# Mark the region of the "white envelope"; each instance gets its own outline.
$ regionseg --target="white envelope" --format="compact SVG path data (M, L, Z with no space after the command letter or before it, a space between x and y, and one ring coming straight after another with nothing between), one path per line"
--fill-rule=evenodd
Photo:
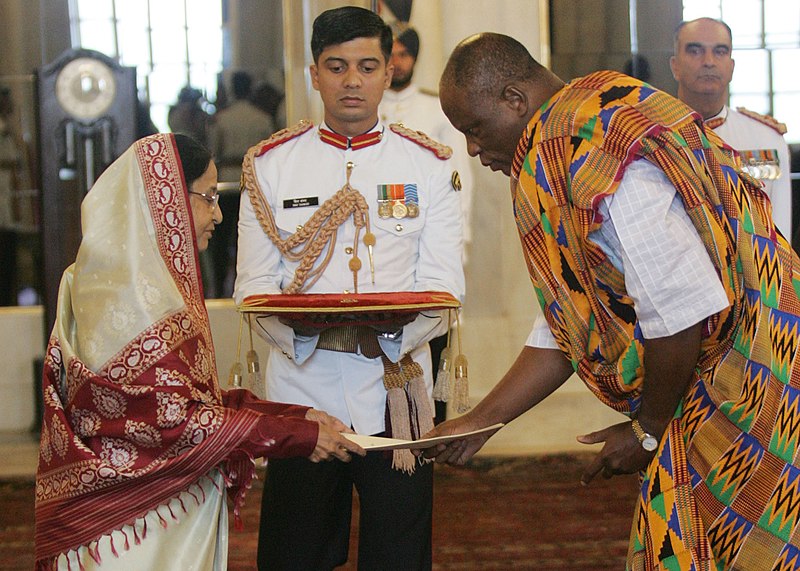
M369 451L390 450L406 448L413 449L422 449L431 447L437 444L450 442L459 439L485 432L494 431L504 426L504 423L498 423L491 426L465 433L437 437L415 440L407 440L374 436L357 434L342 433L343 436L354 442Z

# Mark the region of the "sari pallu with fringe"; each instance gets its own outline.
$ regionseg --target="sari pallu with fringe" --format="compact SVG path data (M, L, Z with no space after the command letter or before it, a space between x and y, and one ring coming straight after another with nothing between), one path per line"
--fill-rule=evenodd
M731 306L706 320L696 375L660 443L656 456L642 474L641 494L634 519L628 563L629 569L796 569L800 567L800 471L797 467L800 432L800 372L797 361L800 316L798 259L771 220L770 203L755 181L738 173L736 154L703 126L701 118L676 99L634 79L612 72L597 72L568 84L536 112L521 140L514 160L512 190L516 220L536 294L556 341L586 385L604 404L631 416L639 409L642 384L645 380L643 339L623 276L588 235L599 227L598 202L615 192L629 163L640 158L657 165L673 184L714 265Z
M97 543L137 521L187 492L196 497L197 484L218 466L234 498L235 517L254 474L254 456L281 457L311 455L317 440L317 425L303 418L309 408L261 401L245 390L222 391L218 385L211 333L202 293L188 196L172 135L154 135L138 142L106 171L89 194L97 207L122 212L124 228L98 221L91 208L83 210L84 236L76 264L67 269L62 279L56 323L45 356L43 381L44 409L36 487L36 565L39 570L57 567L61 556L82 547L94 559L99 552ZM97 324L116 320L117 338L101 352L94 349L110 336L103 331L99 342L95 331L80 331L88 313L98 315ZM151 323L138 333L127 330L130 323ZM108 243L107 235L116 233L124 243ZM137 545L146 538L133 537L129 544ZM76 298L97 302L75 304ZM116 351L113 345L128 337ZM146 264L136 260L151 255ZM146 293L132 295L132 288Z
M234 499L236 515L253 476L253 455L280 457L311 454L316 436L315 428L303 419L307 408L259 401L245 390L226 391L214 399L198 400L198 395L210 387L199 382L191 386L164 383L164 374L175 378L190 375L193 363L182 361L188 354L195 363L207 358L202 347L192 355L191 348L199 349L196 337L182 344L179 358L171 352L142 375L134 386L115 387L74 360L69 367L62 366L62 353L56 339L51 340L45 359L44 393L46 420L43 424L36 492L36 551L40 569L50 568L51 558L82 545L89 545L99 538L132 523L157 506L165 505L214 467L220 465ZM69 385L81 385L67 407L61 403L57 388L63 373Z

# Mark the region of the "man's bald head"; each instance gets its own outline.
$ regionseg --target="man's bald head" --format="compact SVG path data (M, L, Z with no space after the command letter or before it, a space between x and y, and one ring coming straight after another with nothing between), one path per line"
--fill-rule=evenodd
M511 82L531 82L548 71L535 60L521 43L511 37L495 33L481 33L467 38L457 45L448 61L440 81L440 90L455 87L468 90L473 96L482 97L490 96L496 98L501 93L503 86Z
M727 35L729 45L732 44L732 31L728 24L723 21L707 17L702 17L689 21L682 21L677 27L673 35L673 41L674 55L676 55L680 52L681 46L681 35L685 28L700 25L715 25L724 30Z
M563 86L562 81L535 61L523 45L511 37L494 33L482 33L468 38L461 42L451 54L440 81L440 100L443 111L455 128L466 136L468 154L479 157L484 166L510 174L512 161L517 143L528 122L540 106Z

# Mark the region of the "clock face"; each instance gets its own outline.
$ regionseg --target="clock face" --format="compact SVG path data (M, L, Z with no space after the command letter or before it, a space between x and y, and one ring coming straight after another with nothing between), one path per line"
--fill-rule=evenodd
M93 120L103 115L109 108L113 102L116 94L116 81L112 70L102 61L87 57L79 57L67 63L58 75L55 86L56 98L63 110L79 120Z

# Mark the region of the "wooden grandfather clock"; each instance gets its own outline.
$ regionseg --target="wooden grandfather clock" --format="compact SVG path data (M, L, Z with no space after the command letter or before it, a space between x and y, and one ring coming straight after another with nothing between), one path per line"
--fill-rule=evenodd
M42 227L44 300L46 323L45 335L49 336L56 314L58 287L63 270L75 260L81 237L80 206L83 198L106 167L131 145L136 137L137 94L135 68L121 66L100 52L83 49L73 49L65 52L55 61L37 71L38 119L42 192Z

